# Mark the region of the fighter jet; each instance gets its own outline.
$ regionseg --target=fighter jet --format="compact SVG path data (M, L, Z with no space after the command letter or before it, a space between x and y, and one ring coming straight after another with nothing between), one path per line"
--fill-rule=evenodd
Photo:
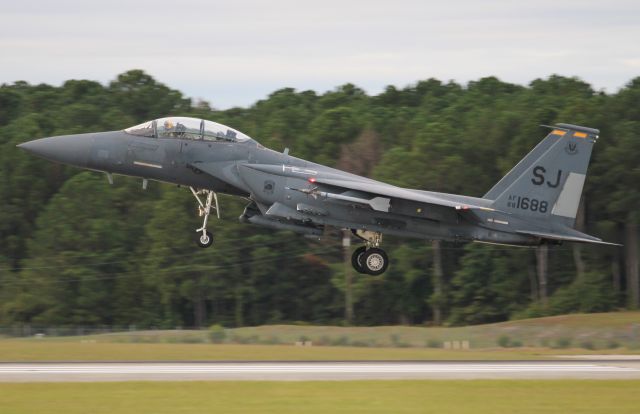
M550 133L506 175L481 198L403 188L335 169L292 156L287 149L281 153L265 147L240 131L212 121L185 117L164 117L119 131L48 137L19 144L19 148L49 160L105 173L111 184L115 174L142 178L143 189L150 180L187 186L195 198L203 225L196 230L196 245L205 248L212 245L213 237L208 228L208 219L213 212L220 217L217 193L245 197L249 202L239 220L244 222L279 230L289 230L311 236L321 236L326 226L349 229L365 243L353 252L352 263L355 270L363 274L380 275L388 268L389 258L381 246L383 234L431 240L469 241L521 246L553 245L566 241L613 245L573 229L593 146L598 138L599 130L582 126L560 123L550 127Z

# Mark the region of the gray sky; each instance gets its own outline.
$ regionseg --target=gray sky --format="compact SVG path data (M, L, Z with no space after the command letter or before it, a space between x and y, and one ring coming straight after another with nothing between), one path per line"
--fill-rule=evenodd
M134 68L143 69L160 81L192 97L205 99L216 107L247 106L280 88L312 89L322 92L348 82L354 83L374 95L390 84L401 87L429 77L465 82L494 74L505 81L526 84L534 79L555 73L582 78L596 88L614 92L640 73L640 0L538 0L534 1L468 0L431 1L323 0L319 1L259 0L198 1L90 0L37 1L31 0L0 0L0 82L9 83L17 80L58 85L70 78L91 79L106 83L122 72Z

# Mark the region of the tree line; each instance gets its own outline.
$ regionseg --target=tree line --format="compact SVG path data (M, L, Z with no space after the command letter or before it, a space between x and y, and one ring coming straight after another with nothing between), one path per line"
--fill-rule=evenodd
M109 325L151 327L204 326L216 323L231 326L300 322L318 324L472 324L563 313L638 309L640 299L638 273L638 227L640 200L640 76L615 93L598 92L580 79L554 76L520 86L489 77L464 84L427 79L401 89L389 85L382 93L372 96L350 83L323 93L282 88L247 108L215 109L215 102L194 101L139 70L130 70L106 85L86 80L69 80L59 87L16 82L0 85L0 325ZM187 189L152 182L143 192L140 180L118 176L111 186L103 175L47 162L19 151L15 144L44 136L123 129L143 121L168 115L201 117L232 126L277 151L289 147L293 155L410 188L481 196L548 133L541 125L567 122L601 129L601 137L595 146L577 222L578 229L625 245L621 248L569 244L531 249L385 238L385 247L393 261L388 272L379 277L355 275L346 264L340 229L330 229L320 242L237 222L246 200L221 197L223 220L213 222L214 247L204 250L196 247L193 238L199 223L193 198Z

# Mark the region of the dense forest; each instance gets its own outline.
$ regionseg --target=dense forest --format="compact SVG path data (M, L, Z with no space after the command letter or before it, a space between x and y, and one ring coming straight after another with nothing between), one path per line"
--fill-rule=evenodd
M58 87L17 82L0 86L0 325L182 327L217 325L230 326L289 323L376 325L381 324L471 324L562 313L638 309L640 299L638 273L638 230L640 199L640 76L612 95L598 91L577 78L553 76L520 86L489 77L464 84L428 79L401 89L392 86L372 97L351 83L322 94L283 88L248 108L217 110L207 102L192 100L139 70L131 70L106 85L86 80L70 80ZM214 120L245 132L262 144L281 151L287 146L293 155L406 187L481 196L548 133L539 125L566 122L601 129L594 151L578 218L579 229L625 247L573 245L533 248L430 242L384 238L392 263L386 274L377 277L355 274L345 260L341 229L330 229L321 240L312 240L286 232L276 232L237 222L246 200L221 196L222 220L212 222L215 247L200 250L194 243L194 230L200 225L190 190L156 182L143 191L140 180L119 176L111 186L104 175L46 162L16 149L16 144L44 136L121 129L165 115L182 115Z

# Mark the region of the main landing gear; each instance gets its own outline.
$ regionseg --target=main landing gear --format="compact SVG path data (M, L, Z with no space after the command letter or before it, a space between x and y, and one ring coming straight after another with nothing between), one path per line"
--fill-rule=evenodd
M211 246L213 242L213 238L212 233L207 230L208 219L212 208L215 209L217 217L220 218L220 211L218 203L217 194L210 190L196 190L192 187L190 189L198 203L198 213L200 217L204 217L202 227L196 230L197 234L196 241L199 247L204 248ZM205 196L206 198L203 203L201 196Z
M353 252L351 260L353 268L358 272L364 274L368 274L376 276L384 273L388 267L389 263L388 257L385 251L378 247L382 240L382 233L361 230L354 230L353 234L365 241L366 245L358 248Z

